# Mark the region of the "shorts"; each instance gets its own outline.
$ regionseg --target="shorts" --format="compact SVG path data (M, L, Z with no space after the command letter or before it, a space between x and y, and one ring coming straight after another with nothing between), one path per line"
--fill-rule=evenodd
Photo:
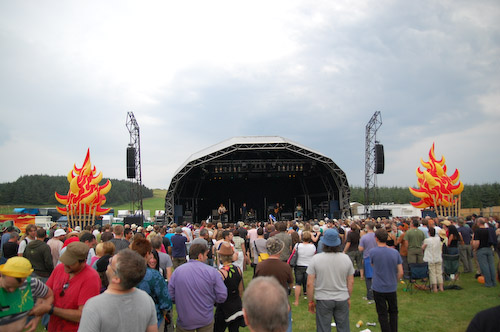
M306 274L307 267L305 266L297 266L294 268L295 276L295 284L300 286L304 285L307 280L307 272Z

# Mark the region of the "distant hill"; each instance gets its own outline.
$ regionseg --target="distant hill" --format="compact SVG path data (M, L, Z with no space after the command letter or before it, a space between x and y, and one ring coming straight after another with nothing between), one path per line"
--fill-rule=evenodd
M0 205L15 204L38 205L60 205L56 200L54 196L55 191L66 196L69 189L69 184L65 176L31 175L19 177L15 182L0 184ZM131 201L130 190L130 182L125 180L110 179L112 184L112 188L106 196L107 201L105 205L117 205L126 203ZM142 189L143 198L153 197L153 190L143 186ZM103 185L108 179L103 179L100 185Z
M462 194L461 203L462 208L480 208L496 206L500 206L500 183L492 183L494 184L469 185L465 184ZM417 202L419 199L411 194L408 187L379 187L377 191L378 202L374 203L387 203L391 202L399 204L403 204L411 202ZM351 192L350 201L364 203L364 187L351 187Z
M54 191L65 195L69 189L69 185L65 176L31 175L21 177L14 182L0 184L0 205L16 204L35 205L61 205L54 199ZM500 205L500 183L495 183L491 184L482 184L466 185L462 195L462 208L482 208ZM386 203L390 202L402 204L419 201L409 191L407 187L379 187L377 196L379 201L374 203ZM130 182L125 180L111 179L112 185L111 191L106 195L107 201L106 206L114 206L128 203L132 200L130 194ZM351 192L350 201L364 203L364 187L350 187ZM153 198L153 190L143 186L143 198ZM166 190L157 190L164 197ZM101 185L105 183L107 179L102 179Z

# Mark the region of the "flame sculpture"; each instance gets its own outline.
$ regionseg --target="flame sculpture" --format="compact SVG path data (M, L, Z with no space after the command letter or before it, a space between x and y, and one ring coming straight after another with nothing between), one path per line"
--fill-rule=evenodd
M422 209L429 207L433 207L437 214L450 216L453 215L458 215L460 207L461 199L460 195L465 186L459 180L459 172L457 168L451 176L446 175L447 168L444 156L441 157L441 160L437 160L434 153L434 142L429 152L429 161L425 162L421 159L420 161L425 170L421 171L419 166L416 171L419 188L415 189L410 187L409 189L412 194L421 199L417 202L409 202L415 207Z
M88 148L85 159L81 168L77 168L75 163L72 170L68 173L67 177L70 187L67 195L62 195L55 192L55 197L59 203L63 204L66 207L56 207L59 212L63 215L67 215L70 226L82 225L94 221L95 217L108 213L111 209L104 209L100 207L106 203L105 193L106 195L111 188L111 183L108 179L104 185L98 186L102 179L102 171L96 176L96 166L92 167L90 160L90 153Z

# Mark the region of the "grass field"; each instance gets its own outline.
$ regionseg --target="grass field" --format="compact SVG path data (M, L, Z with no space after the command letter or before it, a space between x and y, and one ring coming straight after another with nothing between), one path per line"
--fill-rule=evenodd
M153 189L153 197L149 198L143 199L143 210L150 210L151 216L154 216L155 210L164 210L165 206L165 198L167 190L163 189ZM57 204L42 206L39 205L35 206L19 204L17 205L0 205L0 214L13 214L13 209L18 207L33 208L39 208L61 206ZM111 206L108 204L104 205L104 207L109 207L113 208L115 212L115 217L118 210L131 210L132 208L131 203L121 204L122 205Z
M149 210L152 217L156 210L165 210L165 198L167 190L161 189L153 189L153 197L149 198L143 199L143 210ZM132 207L130 203L125 204L113 206L115 213L115 217L118 210L132 210Z
M448 332L465 331L470 321L477 312L500 304L500 288L486 288L477 282L473 274L462 274L458 283L463 289L459 290L448 290L437 294L421 291L410 293L404 291L404 285L400 284L398 288L399 331L408 332L439 331ZM350 321L351 331L360 331L367 328L374 332L380 330L374 304L369 304L361 298L366 294L365 282L355 277L353 294L351 298ZM307 311L307 300L302 296L299 307L292 306L293 331L316 331L315 316ZM252 271L248 269L245 273L245 285L251 281ZM358 329L355 323L361 319L365 324ZM375 322L377 326L366 326L366 322ZM294 302L294 296L289 296L290 303ZM246 328L240 330L248 332Z
M436 294L423 291L418 291L411 294L404 291L404 285L400 284L398 288L399 331L406 332L450 332L465 331L470 321L477 312L500 304L500 288L486 288L477 282L473 274L462 274L458 283L463 289L459 290L448 290ZM376 312L374 304L369 304L361 298L366 294L365 283L358 278L355 278L353 294L351 299L350 320L351 331L360 331L368 328L373 332L380 331ZM316 331L315 316L307 311L307 300L302 296L298 307L292 306L293 331ZM244 274L245 286L251 281L253 271L250 267ZM359 328L356 327L356 321L363 320L364 325ZM377 326L366 326L366 322L375 322ZM240 331L249 332L249 328L241 328ZM292 304L295 297L289 296L289 300ZM45 331L40 326L37 331ZM332 332L337 330L333 327ZM174 309L174 320L176 314Z

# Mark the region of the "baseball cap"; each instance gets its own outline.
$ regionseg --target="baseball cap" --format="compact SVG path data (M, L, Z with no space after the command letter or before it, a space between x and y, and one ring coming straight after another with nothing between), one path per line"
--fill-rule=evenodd
M66 251L61 255L60 260L63 264L68 265L72 265L79 261L88 259L87 258L89 248L85 243L79 242L71 242L67 247Z
M5 264L0 265L0 273L6 276L17 278L25 278L29 276L34 270L29 260L23 257L13 257L9 258Z
M54 237L58 237L64 235L66 235L66 232L62 229L57 229L54 233Z
M76 232L81 232L81 227L80 226L76 226L74 230Z

